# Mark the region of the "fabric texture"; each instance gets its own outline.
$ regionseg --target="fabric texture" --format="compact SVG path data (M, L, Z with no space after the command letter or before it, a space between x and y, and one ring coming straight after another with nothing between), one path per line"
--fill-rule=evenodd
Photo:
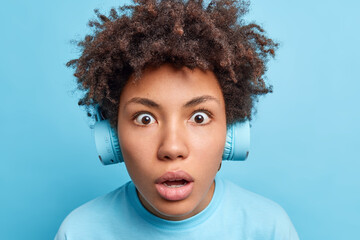
M272 201L242 188L227 180L216 177L214 195L209 205L200 213L190 218L180 221L170 221L162 219L148 212L142 205L136 193L136 189L132 181L103 196L97 198L81 206L73 211L66 217L55 236L55 240L91 240L154 239L158 240L187 239L223 239L258 240L298 240L299 238L293 225L287 214L279 205Z

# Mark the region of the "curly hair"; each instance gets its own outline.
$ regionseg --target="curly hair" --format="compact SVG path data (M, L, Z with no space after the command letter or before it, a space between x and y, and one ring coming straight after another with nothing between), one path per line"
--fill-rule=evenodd
M66 66L75 68L74 75L77 79L78 89L84 93L78 104L86 107L89 117L92 110L96 105L100 107L103 114L109 119L112 126L116 128L120 96L121 92L130 76L134 76L134 81L139 80L144 69L148 67L157 67L167 63L172 64L175 68L186 67L192 69L196 68L213 71L219 82L225 101L227 124L246 119L251 120L253 112L255 112L254 102L258 101L257 96L272 92L272 86L267 86L263 78L266 68L266 64L270 56L274 57L278 44L271 39L266 37L262 28L254 23L246 24L242 16L248 12L249 2L242 0L213 0L206 6L202 0L134 0L134 4L111 9L107 17L100 13L98 9L94 9L97 19L89 21L88 25L92 30L91 34L85 36L83 40L77 42L77 46L81 49L81 57L68 61Z

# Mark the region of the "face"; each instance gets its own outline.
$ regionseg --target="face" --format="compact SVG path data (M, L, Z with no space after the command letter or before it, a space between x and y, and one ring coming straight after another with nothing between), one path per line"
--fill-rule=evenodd
M209 203L212 198L215 186L214 179L220 165L226 137L226 124L225 105L221 89L213 72L197 69L191 70L185 67L177 70L170 65L163 65L158 68L149 68L145 70L140 80L133 82L131 78L121 93L118 120L118 133L120 144L127 170L137 189L139 198L144 207L155 215L168 220L182 220L190 217L202 211Z

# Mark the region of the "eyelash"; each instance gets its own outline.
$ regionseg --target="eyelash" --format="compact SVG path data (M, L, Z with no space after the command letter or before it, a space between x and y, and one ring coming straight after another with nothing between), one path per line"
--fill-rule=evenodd
M149 112L145 111L139 111L141 112L137 112L132 116L131 120L132 118L132 122L133 121L139 116L142 114L147 114L151 116L155 119L154 115Z
M197 109L191 113L190 118L195 114L199 112L203 112L208 115L208 116L212 121L213 117L213 114L207 109L202 107L202 108ZM135 120L139 115L143 114L147 114L151 115L154 119L156 119L153 114L149 113L151 112L143 111L139 111L141 112L137 112L131 117L132 121L136 121ZM210 124L208 123L206 124L198 124L201 125L205 125ZM138 125L141 126L143 125ZM145 124L144 126L146 126Z
M206 113L211 120L213 119L213 115L208 109L204 108L200 108L192 112L191 117L195 114L199 112L203 112ZM210 122L206 124L198 124L201 125L206 125L210 123Z

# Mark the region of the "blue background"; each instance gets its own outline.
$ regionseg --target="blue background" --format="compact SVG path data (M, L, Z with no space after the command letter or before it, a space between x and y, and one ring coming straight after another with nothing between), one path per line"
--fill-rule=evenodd
M220 173L244 187L278 202L288 213L302 239L354 239L358 237L360 205L359 142L360 129L359 90L359 43L360 3L354 0L337 1L321 0L317 1L253 0L247 19L254 20L266 29L269 36L279 41L281 45L275 60L270 61L267 79L274 87L274 93L261 98L258 107L258 112L252 123L251 152L247 162L225 162ZM67 61L78 56L79 52L68 41L81 38L90 30L85 24L95 16L92 10L97 7L106 12L113 6L119 6L119 0L58 0L54 1L35 0L31 1L6 1L0 8L1 35L0 40L0 115L0 144L1 156L0 179L0 239L52 239L62 221L70 211L87 201L114 189L129 179L123 164L104 167L98 161L93 138L85 112L77 106L78 93L74 92L75 86L72 71L64 66Z

